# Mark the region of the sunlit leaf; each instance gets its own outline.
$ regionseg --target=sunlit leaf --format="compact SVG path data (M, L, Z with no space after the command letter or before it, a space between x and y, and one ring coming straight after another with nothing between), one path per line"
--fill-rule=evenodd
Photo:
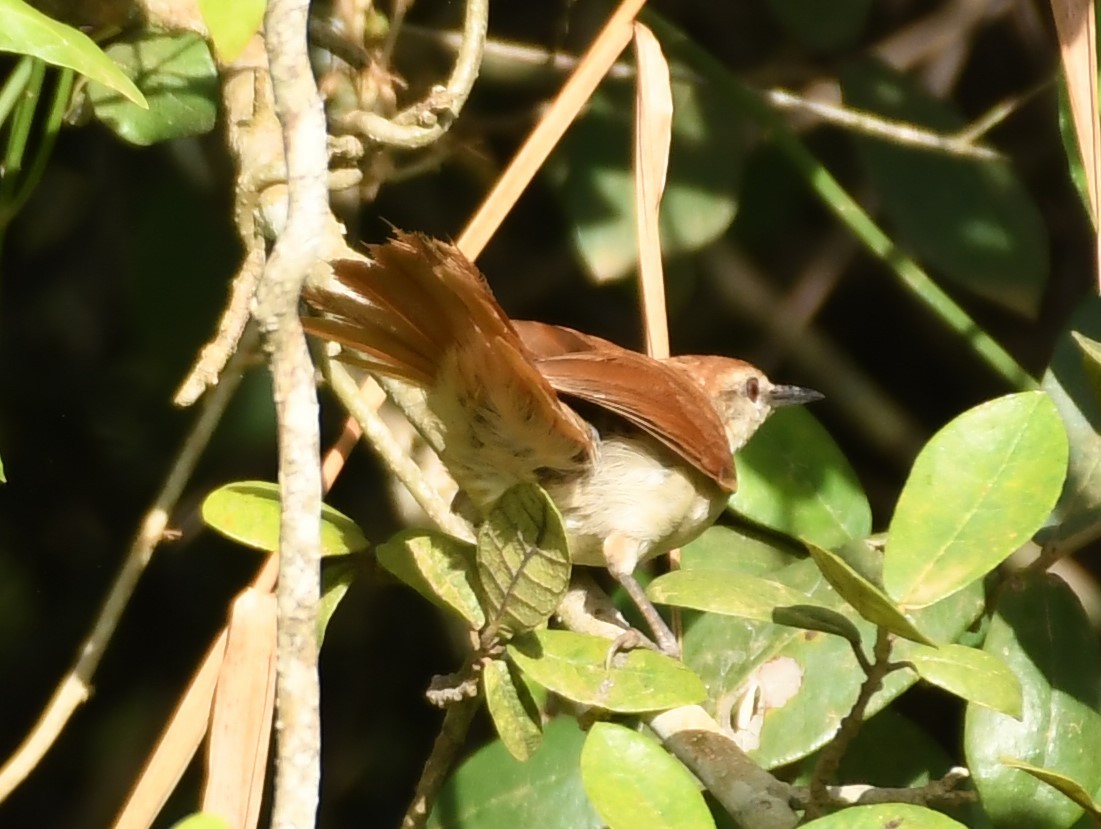
M896 649L895 658L910 662L922 679L968 701L1019 719L1021 715L1022 700L1021 687L1017 678L1004 662L991 653L956 644L946 644L935 648L915 643L908 643Z
M148 106L145 97L126 74L84 33L49 17L21 0L0 0L0 51L29 55L55 66L70 68L124 96L137 106L144 108Z
M516 639L508 646L509 657L531 678L551 691L576 702L625 713L659 710L697 703L706 698L706 689L698 677L681 663L655 651L639 649L616 655L610 667L604 667L612 642L607 639L564 631L544 630L530 633Z
M538 748L542 739L541 714L526 686L514 677L509 663L503 659L494 659L484 664L482 676L487 708L492 718L499 737L506 748L515 759L522 761L529 759Z
M521 484L508 489L489 511L478 531L477 568L489 627L505 638L532 629L544 623L557 608L568 587L571 570L567 540L559 513L545 492L535 484Z
M585 735L572 717L560 717L547 724L541 746L526 763L515 760L500 741L494 741L469 757L445 782L428 821L427 829L514 829L518 827L537 827L541 829L602 829L604 823L595 813L582 787L579 763Z
M231 62L239 56L254 34L258 31L263 20L267 0L235 0L231 3L224 0L199 0L199 7L210 35L220 59L225 63Z
M864 537L871 531L871 510L859 481L840 449L811 413L799 406L776 411L737 455L738 490L729 501L733 510L755 522L795 538L807 538L824 547L833 547L851 539Z
M469 622L472 628L481 629L485 624L485 615L479 601L475 587L475 549L473 545L440 533L407 529L377 547L376 556L381 565L401 581L438 606L457 613Z
M636 829L641 826L659 829L714 829L715 824L693 776L653 738L616 724L601 721L591 728L581 754L581 774L586 794L610 829Z
M259 481L242 481L224 485L210 493L204 500L201 509L202 518L206 524L231 539L247 546L264 551L276 551L279 545L281 504L278 484ZM362 551L368 547L368 541L354 521L328 505L322 505L321 547L323 556L338 555Z
M1068 448L1066 432L1051 400L1044 392L1026 392L995 399L969 410L940 430L927 444L914 463L891 522L884 560L884 582L888 593L904 607L922 607L940 599L984 576L1008 557L1043 525L1060 495L1067 468Z

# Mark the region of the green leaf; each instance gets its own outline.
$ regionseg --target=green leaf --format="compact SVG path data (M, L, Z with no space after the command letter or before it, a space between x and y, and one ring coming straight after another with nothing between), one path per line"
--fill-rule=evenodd
M1068 449L1067 436L1054 405L1045 393L1036 391L1004 396L968 410L939 431L920 452L900 497L889 530L884 562L884 582L888 593L904 607L924 607L988 574L1041 527L1058 499L1067 470Z
M616 724L601 722L592 726L581 754L581 774L586 794L610 829L637 829L641 827L656 829L714 829L715 824L693 776L653 738Z
M818 52L835 52L852 46L863 32L872 0L833 0L825 14L820 0L769 0L768 5L773 14L790 34L809 49Z
M29 55L55 66L73 69L93 81L97 81L127 98L137 106L144 108L148 106L142 93L127 76L88 36L76 29L50 18L21 0L0 0L0 51Z
M567 539L558 511L545 492L535 484L519 484L508 489L489 511L478 531L477 567L489 628L505 638L534 628L544 623L557 608L568 588L571 570Z
M1004 661L991 653L956 644L948 644L935 647L907 643L900 645L893 655L895 659L909 661L922 679L968 701L1005 714L1019 720L1022 714L1022 695L1020 683Z
M840 612L826 607L804 604L788 607L777 608L773 613L771 621L776 624L799 628L804 630L822 632L841 637L853 645L862 645L862 637L855 624Z
M649 598L656 603L671 605L764 621L770 621L776 607L805 604L805 597L791 588L765 578L695 569L682 569L662 575L649 584L646 591Z
M641 649L617 655L610 668L603 666L613 642L604 638L562 631L544 630L530 633L513 641L508 647L508 655L525 674L551 691L576 702L623 713L663 710L677 706L700 703L708 693L699 678L683 664L657 652Z
M788 565L800 557L793 554L788 545L781 545L774 536L763 538L751 536L743 529L717 525L709 528L696 539L681 549L682 566L686 569L706 569L712 572L730 572L740 574L764 575Z
M807 538L824 547L834 547L854 538L863 538L871 532L871 510L856 475L836 444L811 413L800 407L778 409L737 455L738 490L730 499L731 509L757 523L795 538Z
M579 764L585 735L572 717L559 717L546 726L541 746L527 762L520 762L511 757L500 741L495 741L476 752L449 777L436 800L427 825L429 829L516 829L521 826L542 829L602 829L604 823L595 813L582 786Z
M441 533L407 529L376 548L377 559L384 568L401 581L441 608L458 613L477 631L485 626L485 616L475 589L475 550L473 545Z
M106 51L136 83L148 100L148 108L139 107L105 85L94 82L89 84L89 97L96 117L124 140L136 145L145 146L172 139L202 134L212 129L216 120L219 95L217 72L205 40L192 33L169 34L144 31L114 42Z
M7 483L6 473L4 467L2 458L0 458L0 483Z
M728 228L735 215L744 149L752 136L744 120L732 114L729 99L705 68L688 63L684 36L664 28L659 34L670 66L674 107L668 176L660 215L661 250L667 259L700 249L715 240ZM574 245L593 278L601 282L623 278L634 273L637 256L632 159L634 119L633 83L609 77L588 101L585 111L559 143L544 168L570 225Z
M1072 825L1083 809L1031 775L1004 764L1006 758L1044 768L1076 781L1091 793L1101 790L1101 763L1097 762L1096 746L1101 745L1101 647L1075 594L1055 576L1041 575L1023 583L1009 583L1001 594L982 649L1002 659L1020 680L1023 694L1023 715L1020 721L983 707L967 706L963 748L984 808L996 825L1028 826L1032 829L1059 829Z
M494 659L483 665L483 681L487 707L501 741L512 756L521 762L529 759L539 747L542 737L541 713L526 686L512 675L512 667L505 659Z
M885 829L885 827L906 827L906 829L966 829L965 825L931 809L914 805L894 803L874 805L855 806L803 824L803 829Z
M1054 402L1064 423L1071 447L1066 484L1056 509L1054 523L1043 530L1038 538L1042 543L1059 545L1070 551L1097 537L1101 516L1101 407L1094 392L1094 386L1086 370L1082 350L1069 333L1065 332L1058 339L1050 365L1042 380L1042 386ZM1069 328L1095 341L1101 340L1101 298L1091 297L1082 303L1073 316Z
M267 0L235 0L231 3L224 0L199 0L199 8L219 58L224 63L230 63L240 56L245 47L262 24Z
M202 518L207 525L234 541L259 550L270 552L278 549L281 505L278 484L259 481L242 481L224 485L210 493L204 500L201 509ZM332 507L322 504L321 544L323 557L363 551L368 547L368 541L354 521Z
M323 559L321 567L321 595L317 613L318 637L318 648L323 645L326 631L333 614L359 572L359 563L356 555L331 556Z
M753 759L770 769L802 758L831 740L842 718L850 711L863 675L848 642L838 636L714 614L694 614L685 628L684 660L703 680L710 696L705 706L722 724L729 724L752 748ZM769 575L773 579L803 593L806 602L834 610L856 628L865 654L871 650L877 630L838 596L811 559L804 559ZM978 582L946 600L912 614L914 622L934 641L953 641L984 610L982 584ZM918 680L912 671L896 671L888 676L881 691L872 698L869 715L874 714ZM733 720L731 713L743 709L742 700L762 696L762 704L752 706L760 713L745 724ZM771 688L778 690L779 708L767 699Z
M1093 818L1101 818L1101 807L1086 789L1079 782L1059 773L1021 761L1010 758L1003 758L1002 763L1008 767L1021 770L1052 787L1080 806Z
M893 602L877 587L858 573L838 556L806 540L806 546L815 562L833 588L868 621L902 637L929 645L933 644Z
M860 156L885 211L917 255L952 281L987 299L1025 315L1035 315L1049 276L1048 238L1042 216L1028 192L1007 163L957 157L887 142L879 138L855 137ZM869 58L854 63L840 75L846 105L951 134L967 126L962 117L940 100L931 97L912 79Z

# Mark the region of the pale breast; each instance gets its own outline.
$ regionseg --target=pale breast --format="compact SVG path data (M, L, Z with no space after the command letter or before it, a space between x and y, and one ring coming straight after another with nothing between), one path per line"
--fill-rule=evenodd
M591 470L578 478L565 481L547 481L543 484L561 512L570 538L571 555L576 564L600 566L604 563L602 548L605 539L614 534L636 541L638 561L664 553L693 539L715 520L725 504L727 495L719 486L648 437L612 435L600 442Z

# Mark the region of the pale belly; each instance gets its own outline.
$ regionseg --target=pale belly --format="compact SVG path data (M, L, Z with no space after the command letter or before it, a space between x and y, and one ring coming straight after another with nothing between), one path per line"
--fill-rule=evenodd
M652 440L612 436L600 442L599 452L592 470L580 479L544 482L544 486L562 514L574 563L602 567L605 563L603 548L606 539L615 536L630 547L634 562L624 562L628 571L638 562L688 543L714 522L726 503L727 495L716 483L682 462L677 463L669 451Z

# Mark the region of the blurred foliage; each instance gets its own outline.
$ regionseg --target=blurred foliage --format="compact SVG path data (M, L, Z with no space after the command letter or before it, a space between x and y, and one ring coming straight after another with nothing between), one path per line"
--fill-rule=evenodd
M929 638L983 646L912 656L922 678L1004 714L918 687L915 672L894 672L869 706L876 714L841 766L841 781L921 784L967 758L996 817L1031 805L1043 826L1070 826L1082 811L1027 771L997 765L995 747L1097 796L1099 770L1051 735L1098 729L1098 640L1078 597L1052 576L996 583L991 571L1044 521L1057 495L1069 436L1070 481L1041 537L1077 550L1096 537L1101 500L1093 472L1101 455L1094 341L1101 339L1091 288L1092 237L1060 135L1053 38L1039 4L992 4L985 17L954 21L949 3L843 1L824 19L818 2L709 3L667 0L652 5L676 30L655 22L673 62L677 115L664 225L674 349L741 355L777 377L828 393L813 415L774 420L746 452L729 521L685 550L685 573L768 579L777 596L804 595L807 604L769 622L749 601L690 600L684 660L706 682L710 708L753 741L756 760L796 780L851 706L860 676L852 648L870 653L877 623L914 626ZM4 163L0 186L0 400L0 676L9 677L0 740L4 755L18 743L71 659L194 413L173 409L170 396L214 326L240 253L233 224L233 169L214 118L217 99L210 53L195 39L174 40L151 64L120 3L42 4L51 15L120 34L98 45L76 39L61 55L18 45L52 27L17 0L3 0L0 20L0 116ZM259 367L248 375L172 522L182 537L157 552L95 682L96 690L35 774L0 807L0 825L99 827L110 821L203 649L261 558L202 528L202 499L225 482L273 478L274 433L269 385ZM383 545L382 568L343 561L329 574L331 619L322 658L325 775L320 826L397 825L441 717L422 697L430 678L461 663L463 626L451 610L473 596L467 553L417 533ZM565 323L630 345L639 343L629 217L631 71L625 56L480 260L504 305L516 316ZM380 240L388 224L453 238L565 76L558 59L584 51L608 7L586 2L493 5L487 70L466 110L434 156L374 155L369 171L394 175L335 196L353 239ZM433 826L601 825L584 792L608 821L632 820L632 806L585 754L635 751L636 773L669 783L666 759L636 733L602 727L592 743L566 718L551 719L540 738L522 723L543 694L528 678L587 703L603 688L572 639L516 639L511 666L494 667L497 726L514 715L513 760L484 715L476 723L469 758L447 784ZM984 138L1005 160L958 159L833 127L797 110L777 115L757 93L772 86L826 97L921 126L955 132L999 103L1036 89ZM901 256L911 255L979 325L1038 377L1054 401L1010 387L895 278ZM395 44L394 62L412 102L446 73L450 54L433 33L458 28L460 4L420 0ZM358 454L327 499L377 543L401 525L375 462ZM792 161L794 135L888 233L893 248L870 257L823 204L821 176ZM195 767L157 824L166 827L195 810ZM813 680L770 708L789 676L769 672L789 665ZM137 98L116 66L140 76L149 111L118 97ZM115 89L77 86L74 102L60 65ZM1023 687L1023 720L1013 716L1006 664ZM396 579L432 596L448 581L457 593L437 609ZM218 21L220 49L234 49L254 22L232 32ZM327 76L334 102L356 89L337 73ZM868 534L903 527L881 556ZM977 808L952 813L968 826L988 826ZM684 694L684 678L658 665L656 675ZM827 580L803 542L824 546ZM518 791L530 815L501 811ZM342 418L334 405L324 415L329 440ZM904 817L886 808L860 816L872 822ZM966 631L989 608L989 635ZM936 48L902 49L918 33ZM1088 554L1074 576L1090 586ZM415 547L415 568L393 562ZM989 520L954 526L961 512ZM17 12L33 34L8 25Z

